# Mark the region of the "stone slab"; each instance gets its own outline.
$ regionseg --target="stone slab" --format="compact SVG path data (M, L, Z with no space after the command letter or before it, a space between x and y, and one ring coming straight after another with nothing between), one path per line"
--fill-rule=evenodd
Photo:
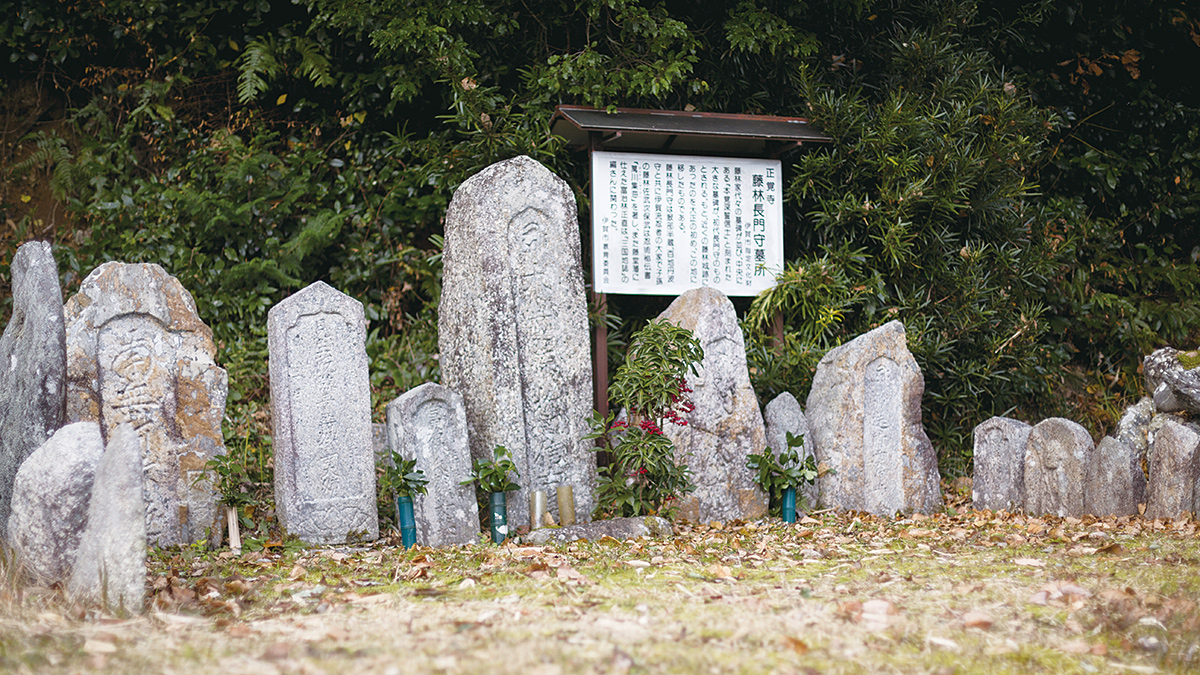
M974 431L973 456L974 460L973 490L972 495L974 508L984 510L1003 510L1015 513L1024 509L1025 496L1024 461L1026 445L1032 426L1017 420L997 416L989 419L977 426Z
M404 459L416 459L416 469L423 471L427 480L427 494L413 496L414 516L417 529L417 543L434 547L479 542L480 526L474 484L461 485L473 472L467 433L466 413L461 396L448 388L432 383L425 383L407 392L387 405L388 445Z
M692 331L705 353L698 374L688 379L694 410L686 416L688 426L666 425L662 432L674 443L676 461L691 467L695 491L678 500L678 516L696 522L704 522L759 518L767 514L768 501L766 493L754 482L754 472L747 467L747 455L761 452L767 443L764 421L748 373L743 335L732 303L721 291L706 287L691 290L678 297L658 318Z
M88 512L96 470L104 453L104 444L99 425L94 422L81 422L62 427L25 461L15 478L11 514L7 527L8 541L36 582L45 585L67 581L74 563L81 536L88 522Z
M674 531L671 522L663 518L655 516L616 518L555 528L543 528L535 530L521 537L522 543L532 545L542 545L554 543L564 543L581 540L594 541L606 537L619 540L632 539L644 536L651 537L667 537L672 535Z
M0 540L6 532L14 479L22 463L63 425L65 417L66 348L62 293L50 243L34 241L23 244L17 250L10 265L13 312L0 340Z
M819 361L805 409L817 458L833 470L820 479L821 502L824 506L890 516L898 512L934 513L942 508L937 458L921 422L921 404L924 388L923 374L907 347L904 325L895 320L831 350Z
M1025 456L1025 510L1030 514L1080 517L1087 513L1085 490L1091 479L1089 472L1094 470L1095 452L1094 443L1088 431L1075 422L1061 418L1049 418L1034 426L1029 435Z
M1196 485L1200 478L1200 426L1176 415L1161 414L1155 416L1150 426L1149 478L1147 507L1144 515L1148 518L1177 518L1185 512L1196 512Z
M68 586L69 594L77 600L90 603L99 603L109 609L140 613L145 601L147 539L145 486L142 441L132 424L125 422L110 431L107 447L97 467L88 512L87 525L82 535Z
M108 262L92 271L65 305L67 357L67 421L97 421L107 438L116 427L127 422L133 425L145 446L147 536L153 545L164 546L220 541L221 521L213 488L206 478L205 465L211 458L224 453L222 424L228 390L227 373L215 363L216 350L211 331L199 318L194 300L181 283L157 265Z
M492 165L464 182L456 191L446 214L442 296L439 309L440 383L463 395L473 458L492 459L494 446L503 445L510 451L519 473L520 490L508 497L510 523L527 523L529 490L544 490L553 495L558 485L572 485L579 519L588 520L595 506L596 462L587 435L593 395L589 324L580 258L579 228L574 196L568 185L535 160L521 156ZM557 505L551 502L551 511L558 520Z
M366 323L362 303L318 281L275 305L268 314L268 343L274 450L276 514L282 528L309 543L331 544L378 539L379 528L376 506L375 455L372 432L369 369L365 347Z

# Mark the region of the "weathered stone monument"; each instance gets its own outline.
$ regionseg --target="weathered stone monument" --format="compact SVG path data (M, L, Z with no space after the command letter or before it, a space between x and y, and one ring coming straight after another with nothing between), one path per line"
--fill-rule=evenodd
M733 305L723 293L713 288L696 288L678 297L658 318L692 331L705 353L698 374L688 380L695 409L687 416L688 426L665 425L663 432L674 444L676 461L691 468L695 491L679 499L679 515L695 522L759 518L767 513L767 495L754 481L753 473L747 466L747 455L762 452L767 444L763 419L747 371L744 341Z
M1195 512L1200 506L1196 503L1197 485L1200 481L1200 426L1173 414L1161 414L1155 416L1150 425L1149 471L1150 475L1147 506L1144 515L1148 518L1176 518L1185 512Z
M1049 418L1034 426L1029 435L1026 447L1024 475L1025 481L1025 510L1030 514L1080 517L1086 514L1085 488L1089 483L1089 477L1094 460L1094 444L1089 433L1080 425L1064 418Z
M470 477L472 469L465 410L461 396L446 387L432 383L426 383L407 392L390 403L387 408L388 443L390 448L403 458L416 460L416 469L423 471L427 480L427 494L413 496L417 543L429 546L440 546L478 542L480 527L474 486L459 484Z
M10 264L13 312L0 340L0 477L0 540L6 533L14 478L23 461L50 437L64 422L66 362L63 305L56 264L48 242L29 242L19 247Z
M904 325L895 320L828 352L819 362L807 402L807 416L817 459L834 471L820 479L821 505L891 516L898 512L933 513L942 507L936 456L921 423L921 401L924 389L923 375L907 347Z
M585 436L592 407L592 378L586 301L581 269L579 231L575 201L569 186L532 158L522 156L492 165L463 183L456 191L446 214L443 289L439 312L439 338L442 384L463 395L473 458L492 459L494 446L503 445L512 453L522 490L508 496L509 523L527 523L529 490L545 490L552 495L559 484L573 486L578 519L588 520L595 505L596 459Z
M131 612L140 612L144 605L147 543L145 483L143 465L142 440L132 424L126 421L110 430L108 444L97 467L88 510L87 525L81 537L68 586L69 595L86 602L100 602L112 609L122 608Z
M766 440L766 444L777 454L787 450L787 433L804 438L804 445L798 450L798 459L802 463L809 457L815 458L812 443L809 439L810 432L806 417L799 403L791 393L783 392L767 404L763 412ZM807 485L797 486L797 495L803 498L803 507L809 509L814 509L819 501L818 483L814 483Z
M11 514L7 528L9 542L35 580L45 585L68 580L82 533L86 526L95 473L104 453L104 444L98 423L81 422L61 428L26 460L17 474L14 482Z
M369 374L365 348L366 324L362 303L318 281L275 305L268 314L269 367L273 425L276 514L283 529L307 542L322 544L343 543L353 538L378 539L378 533Z
M1152 395L1157 411L1164 413L1171 413L1185 411L1192 413L1200 413L1200 367L1187 368L1179 359L1184 355L1172 348L1168 347L1156 351L1144 358L1143 369L1147 390Z
M1024 465L1026 445L1032 426L1020 421L1003 417L992 417L975 428L973 445L974 467L972 500L975 509L1002 510L1017 512L1024 509L1025 495Z
M214 363L215 347L210 329L199 318L193 298L179 282L157 265L110 262L95 269L65 306L67 358L67 421L98 421L106 438L119 425L130 422L142 440L146 475L147 535L152 544L162 546L220 539L219 514L211 485L203 478L206 461L224 452L221 426L228 388L226 372Z
M1089 473L1092 481L1087 487L1085 498L1088 513L1099 516L1116 516L1137 515L1139 511L1138 505L1147 503L1147 481L1141 465L1148 449L1148 432L1155 410L1153 400L1147 397L1125 411L1114 436L1107 436L1100 441L1095 450L1095 470Z

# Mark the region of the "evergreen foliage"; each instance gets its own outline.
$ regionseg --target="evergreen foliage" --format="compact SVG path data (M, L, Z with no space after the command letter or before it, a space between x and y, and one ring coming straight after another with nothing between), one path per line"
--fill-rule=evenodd
M1189 349L1200 339L1198 185L1200 86L1183 67L1200 57L1200 14L1172 0L1152 0L1132 8L1116 1L1038 0L1000 7L972 0L779 2L774 0L656 1L346 0L57 3L0 0L0 81L6 122L0 160L0 204L7 226L0 238L0 319L9 316L8 263L18 243L33 236L53 238L68 294L95 265L110 259L157 262L183 281L214 331L232 386L226 432L231 448L268 448L264 313L289 293L319 278L365 302L371 326L368 344L377 409L401 391L438 376L435 313L440 290L440 220L454 188L483 166L523 153L542 161L574 186L587 223L587 164L548 132L553 106L560 103L807 116L835 140L785 160L787 266L776 289L749 304L744 326L756 389L764 400L784 389L804 398L815 364L827 349L890 319L902 319L926 379L925 422L948 474L969 472L972 427L995 413L1033 420L1062 413L1107 432L1122 404L1141 394L1138 359L1162 343ZM650 303L610 302L622 315L592 318L624 325L618 339L654 313ZM768 323L777 312L784 316L784 339L769 340Z

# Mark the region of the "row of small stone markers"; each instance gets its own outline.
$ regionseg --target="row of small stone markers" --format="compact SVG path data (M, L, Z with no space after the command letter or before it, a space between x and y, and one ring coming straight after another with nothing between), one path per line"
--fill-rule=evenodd
M14 313L0 341L0 388L0 538L17 553L29 575L42 584L63 583L73 596L138 612L143 604L146 545L167 546L220 538L213 490L203 479L206 461L224 452L221 431L227 389L226 372L215 365L211 331L199 320L193 299L180 283L156 265L107 263L94 270L64 306L56 266L49 244L33 241L18 248L12 263Z
M1200 425L1189 420L1200 412L1200 370L1183 367L1177 350L1165 347L1144 358L1143 369L1148 391L1153 393L1125 411L1113 436L1104 437L1097 446L1083 427L1067 419L1051 418L1034 425L998 416L976 426L974 438L975 469L972 499L976 508L1071 516L1126 516L1142 514L1149 518L1175 518L1187 512L1200 513Z

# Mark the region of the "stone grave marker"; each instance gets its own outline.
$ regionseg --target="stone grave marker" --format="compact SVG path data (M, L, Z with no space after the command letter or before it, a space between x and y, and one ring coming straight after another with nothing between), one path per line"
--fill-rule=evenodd
M553 495L558 485L573 486L578 519L587 521L595 505L596 461L590 442L583 440L592 410L592 377L586 300L581 268L579 230L574 197L568 185L535 160L522 156L494 164L464 182L456 191L446 214L443 289L439 311L439 338L442 384L463 395L473 458L490 459L497 444L508 448L518 469L520 490L508 496L508 518L511 523L527 523L530 490L544 490ZM550 506L558 521L556 503Z
M1138 515L1138 505L1147 503L1147 481L1142 469L1142 461L1148 450L1148 430L1155 411L1153 400L1147 397L1126 410L1119 423L1115 435L1103 438L1096 448L1095 470L1091 474L1092 482L1086 490L1087 511L1094 516L1115 516Z
M805 442L798 452L798 456L801 463L808 457L814 457L807 420L799 403L791 393L783 392L767 404L763 412L765 428L766 443L777 455L787 449L787 433L804 438ZM803 507L809 510L815 509L819 499L818 483L814 483L807 485L797 486L797 498L803 498ZM796 508L801 508L799 501Z
M474 485L459 484L471 476L472 468L465 410L461 396L446 387L432 383L425 383L407 392L390 403L387 408L388 444L400 457L416 460L416 468L423 471L427 480L427 494L413 496L417 543L433 547L478 542L480 526Z
M207 461L225 452L221 427L228 389L226 372L214 363L216 349L210 329L200 320L192 296L158 265L109 262L95 269L65 305L67 357L67 421L98 421L106 438L118 425L129 422L142 439L146 475L147 535L152 545L165 546L220 539L220 517L212 485L204 478Z
M14 478L23 461L63 425L65 413L66 354L62 295L50 243L34 241L20 245L10 264L13 308L11 317L0 340L0 425L0 540L6 533Z
M121 608L136 613L142 611L145 596L147 536L146 501L142 441L132 423L125 422L110 430L107 447L97 467L88 510L87 525L82 534L68 586L69 595L87 602L100 602L113 609Z
M1155 416L1150 426L1149 474L1148 497L1145 518L1176 518L1186 511L1196 512L1196 486L1200 479L1200 426L1176 415L1162 414Z
M691 290L678 297L658 318L692 331L705 353L697 375L688 378L695 410L686 416L688 426L666 424L663 432L674 444L676 461L690 466L697 489L679 500L679 515L692 521L703 522L759 518L767 514L767 495L754 481L753 471L747 467L747 455L762 452L767 444L764 422L747 371L744 342L733 305L723 292L705 287Z
M1013 513L1023 510L1025 501L1024 461L1026 445L1032 426L1017 420L998 416L990 418L975 428L973 449L974 463L973 488L972 496L974 509L1005 510Z
M275 305L268 314L269 367L273 425L276 511L281 527L307 542L319 544L345 543L352 538L378 539L378 519L376 509L375 470L368 361L365 349L366 323L362 303L318 281Z
M104 444L98 423L81 422L62 427L26 460L17 474L14 482L12 510L7 529L9 542L35 580L44 585L66 581L69 577L87 520L95 473L104 453Z
M895 320L828 352L818 364L806 409L816 457L834 471L820 479L821 505L890 516L900 512L932 513L942 508L936 456L921 423L921 401L924 389L923 375L907 347L904 325Z
M1030 514L1079 517L1086 514L1085 488L1089 483L1089 472L1094 471L1094 444L1089 433L1080 425L1064 418L1049 418L1034 426L1028 438L1025 455L1025 510Z

